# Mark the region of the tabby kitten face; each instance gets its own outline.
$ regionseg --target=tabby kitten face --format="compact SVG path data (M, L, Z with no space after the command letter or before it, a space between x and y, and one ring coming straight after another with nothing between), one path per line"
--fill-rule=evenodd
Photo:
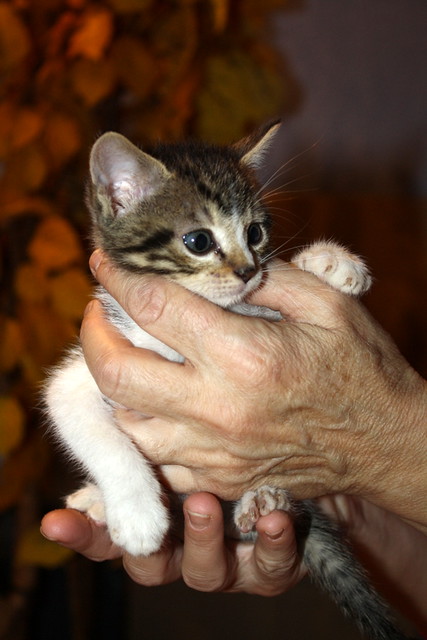
M223 307L239 302L260 284L262 277L261 263L268 250L270 219L257 196L251 168L257 163L277 128L273 126L257 138L245 140L233 147L219 147L192 143L159 146L151 156L140 150L118 133L107 133L100 137L92 149L90 164L92 183L89 188L88 201L94 224L94 240L118 265L127 270L163 275Z

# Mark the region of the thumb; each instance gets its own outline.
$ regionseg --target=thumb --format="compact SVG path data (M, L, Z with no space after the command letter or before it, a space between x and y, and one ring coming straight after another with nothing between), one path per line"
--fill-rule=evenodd
M197 357L205 348L206 335L228 317L228 313L218 306L180 286L157 275L153 275L127 272L113 264L103 252L98 249L90 257L90 266L93 274L101 285L106 289L136 323L150 334L191 360Z

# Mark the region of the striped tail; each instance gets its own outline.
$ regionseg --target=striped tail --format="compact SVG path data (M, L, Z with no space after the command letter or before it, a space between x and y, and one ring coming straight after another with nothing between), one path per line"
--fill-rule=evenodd
M334 525L319 509L312 501L297 502L299 512L295 523L304 540L303 557L310 576L314 583L327 593L346 616L354 620L362 634L371 640L406 640L407 638L397 627L393 621L390 609L370 583L365 571L353 555L349 546L338 526Z

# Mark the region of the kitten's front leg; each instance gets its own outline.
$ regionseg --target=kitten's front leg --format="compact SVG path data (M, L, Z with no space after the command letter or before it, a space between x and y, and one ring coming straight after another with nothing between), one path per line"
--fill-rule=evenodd
M352 295L360 295L366 292L370 288L372 280L367 267L361 258L350 252L346 249L332 242L317 242L307 247L295 255L292 259L292 263L300 269L305 271L309 271L333 287L345 293Z

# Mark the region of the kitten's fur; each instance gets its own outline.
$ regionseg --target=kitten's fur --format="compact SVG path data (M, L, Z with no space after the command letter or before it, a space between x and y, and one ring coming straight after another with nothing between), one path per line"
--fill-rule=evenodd
M94 242L124 271L161 274L220 305L248 315L260 315L272 320L280 320L278 313L244 304L245 297L260 285L268 256L270 219L259 197L253 170L260 162L279 126L273 125L232 147L221 148L197 143L159 146L151 156L141 151L119 134L108 133L99 138L91 151L88 203L92 215ZM149 555L159 549L169 528L169 516L155 471L130 439L115 423L113 403L101 395L86 365L80 348L76 348L52 374L45 393L50 420L56 435L70 453L85 469L93 481L67 498L67 506L86 512L97 521L106 522L113 541L133 555ZM264 487L244 495L235 507L234 522L241 532L250 531L259 516L280 507L292 511L301 537L301 550L311 575L359 625L370 638L386 640L404 638L389 621L386 607L371 588L334 525L309 501L295 504L285 490ZM331 285L347 293L360 294L370 287L370 277L364 263L346 250L331 243L317 243L300 252L292 261L296 266L314 273ZM179 354L142 331L108 293L100 287L97 292L111 321L137 346L151 349L172 360L183 361Z

